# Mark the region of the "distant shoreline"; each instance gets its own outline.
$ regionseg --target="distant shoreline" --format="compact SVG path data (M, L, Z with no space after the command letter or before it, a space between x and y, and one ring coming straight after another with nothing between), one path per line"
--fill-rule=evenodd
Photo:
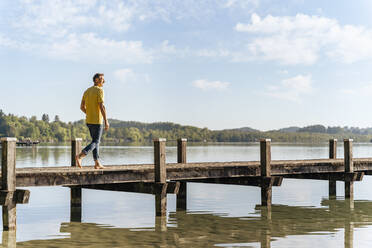
M145 123L133 121L122 121L113 119L109 119L110 125L110 129L104 132L102 138L102 143L119 144L151 144L154 138L166 138L168 142L175 141L180 138L184 138L188 139L189 143L196 142L202 143L209 142L257 142L262 138L270 138L274 142L297 143L324 143L331 139L352 139L356 142L362 142L367 143L372 142L372 128L366 128L362 129L354 127L327 127L320 125L314 125L301 128L297 127L292 127L264 132L247 127L234 129L216 130L211 130L207 128L200 128L192 126L187 126L169 122L165 122ZM43 143L52 143L69 142L72 137L81 138L86 141L90 140L90 136L84 120L66 123L60 120L58 116L55 116L54 121L50 121L48 115L44 114L42 120L39 120L34 116L30 118L24 117L20 117L10 114L4 114L0 109L0 137L15 137L19 140L29 140L33 141L37 140Z

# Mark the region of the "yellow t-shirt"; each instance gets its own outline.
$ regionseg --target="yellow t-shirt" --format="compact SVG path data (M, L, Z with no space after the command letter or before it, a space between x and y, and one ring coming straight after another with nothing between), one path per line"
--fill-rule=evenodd
M97 86L93 86L89 88L84 92L83 99L85 103L86 111L86 123L89 124L102 124L103 122L103 118L102 114L100 110L99 103L103 103L104 101L104 92L102 88Z

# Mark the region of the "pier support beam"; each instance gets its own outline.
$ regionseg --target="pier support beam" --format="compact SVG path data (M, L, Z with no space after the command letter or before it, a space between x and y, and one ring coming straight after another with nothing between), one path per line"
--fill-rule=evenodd
M344 157L345 173L349 173L354 172L353 159L352 144L353 140L351 139L345 139L344 142ZM352 200L354 196L354 182L352 181L345 181L345 198L349 198Z
M179 191L176 197L176 209L179 210L186 210L187 208L187 182L180 182L180 186ZM180 163L186 163L186 153L187 139L183 138L181 138L177 140L177 162Z
M166 139L162 138L156 138L158 139L154 139L154 159L155 183L159 183L159 185L165 184L166 182L166 160L165 147ZM167 198L166 189L165 192L159 192L155 194L155 204L156 216L166 216L167 200Z
M329 159L336 159L337 157L337 139L330 139L329 142ZM329 198L331 199L336 198L337 193L336 186L336 181L334 180L329 180Z
M271 139L261 139L260 142L260 160L261 176L262 180L261 185L261 205L264 206L271 206L272 200L272 185L266 182L271 181Z
M16 138L1 138L2 146L2 159L1 170L2 174L1 181L2 190L10 193L14 193L16 189L16 174L15 170L16 166ZM12 200L6 203L6 204L2 206L3 230L6 231L12 230L16 230L16 202Z
M156 216L166 216L167 206L167 196L166 192L163 192L155 194L155 206Z
M177 140L177 163L186 163L186 151L187 139L183 138Z
M74 186L70 187L70 221L73 222L81 222L82 218L82 190L80 186L72 187Z
M70 221L73 222L81 222L82 218L82 188L79 186L72 186L74 187L70 187ZM72 168L77 166L75 156L81 153L82 147L82 139L80 138L76 138L71 140L71 164Z
M180 187L178 193L176 197L177 197L176 208L178 210L187 210L187 182L180 182Z

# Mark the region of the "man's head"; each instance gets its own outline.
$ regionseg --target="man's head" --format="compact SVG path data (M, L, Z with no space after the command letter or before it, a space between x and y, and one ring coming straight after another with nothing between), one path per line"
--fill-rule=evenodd
M98 86L102 86L103 85L105 81L104 78L104 74L102 73L96 73L93 77L93 79L94 85Z

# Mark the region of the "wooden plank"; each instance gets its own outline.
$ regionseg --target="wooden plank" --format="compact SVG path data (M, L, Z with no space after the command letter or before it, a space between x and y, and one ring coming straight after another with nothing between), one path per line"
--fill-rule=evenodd
M109 184L87 185L83 185L82 188L113 191L128 192L139 193L154 194L161 193L165 191L167 195L168 194L178 194L180 186L180 182L170 182L164 183L142 182L139 182L135 183L127 183Z
M334 173L312 173L302 174L284 175L285 178L308 179L319 180L342 181L350 182L355 181L362 181L364 174L364 172L356 172L348 173L336 172Z
M26 204L29 202L30 192L31 191L27 190L17 189L16 191L12 191L0 190L0 205L5 206L13 204Z
M187 139L183 138L177 140L177 162L180 163L186 163L186 149Z
M154 164L137 164L135 165L125 165L109 166L104 170L96 170L91 166L85 166L81 169L68 167L20 168L16 169L17 179L17 187L36 186L78 185L133 182L154 182ZM247 162L215 162L193 163L184 164L172 163L166 164L167 170L167 179L180 181L181 180L211 178L241 177L260 176L260 162L256 161L249 161ZM337 172L344 172L344 166L343 159L318 159L316 160L273 161L271 161L271 175L278 176L292 174L326 173ZM359 172L372 171L372 159L368 158L353 159L354 171Z
M154 139L154 155L155 175L155 182L164 183L166 182L166 177L167 177L166 173L165 146L166 139L158 138L159 139Z
M263 179L260 175L259 177L240 177L220 178L214 178L194 179L186 180L187 182L191 182L217 184L228 184L232 185L249 186L254 186L261 187L261 185L263 181L267 182L267 178L271 178L270 181L269 185L274 186L281 186L283 180L283 176L279 176L267 177Z

